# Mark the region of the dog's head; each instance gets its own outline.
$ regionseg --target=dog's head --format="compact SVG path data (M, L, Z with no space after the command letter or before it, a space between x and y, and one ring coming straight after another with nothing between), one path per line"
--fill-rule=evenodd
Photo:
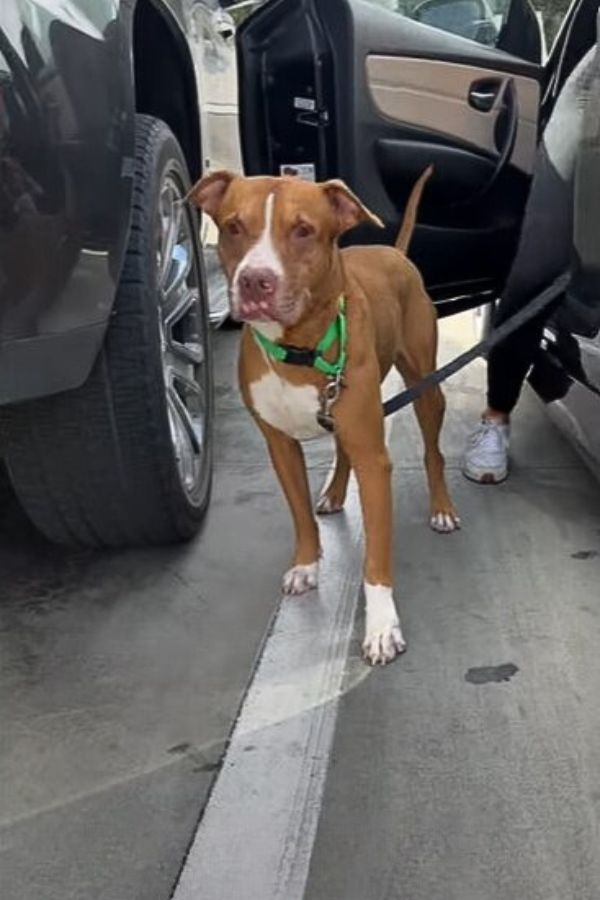
M338 236L359 224L368 222L381 226L380 222L341 181L335 180L322 183L312 183L293 178L260 177L244 178L227 171L219 171L205 176L195 184L188 195L190 200L212 217L219 229L219 255L230 285L232 316L239 320L253 322L276 322L285 327L291 327L309 315L333 267Z

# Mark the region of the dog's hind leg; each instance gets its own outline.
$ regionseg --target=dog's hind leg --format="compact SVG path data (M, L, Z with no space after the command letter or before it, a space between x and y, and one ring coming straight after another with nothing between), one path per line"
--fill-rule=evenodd
M342 510L345 500L351 467L347 456L337 437L335 442L336 450L334 463L316 505L316 512L321 515L333 514Z
M424 442L424 460L428 481L430 497L430 524L434 530L445 533L451 532L460 527L460 521L449 495L445 477L445 461L438 445L445 412L445 401L441 388L437 386L432 388L414 402L415 411ZM437 350L437 324L435 310L423 287L420 280L414 284L418 294L411 297L404 310L402 345L395 365L409 388L422 378L435 370Z

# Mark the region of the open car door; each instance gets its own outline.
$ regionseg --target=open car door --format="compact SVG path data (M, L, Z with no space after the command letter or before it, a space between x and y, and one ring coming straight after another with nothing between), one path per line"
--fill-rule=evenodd
M449 309L478 305L502 284L513 256L538 138L538 118L542 77L540 27L528 2L506 0L503 14L494 13L486 0L425 0L412 8L411 18L395 9L398 0L271 0L244 24L238 35L242 145L247 174L280 174L290 166L319 180L340 176L385 223L385 230L357 230L350 235L351 242L394 242L411 186L430 163L436 168L425 194L410 254L419 267L434 300Z

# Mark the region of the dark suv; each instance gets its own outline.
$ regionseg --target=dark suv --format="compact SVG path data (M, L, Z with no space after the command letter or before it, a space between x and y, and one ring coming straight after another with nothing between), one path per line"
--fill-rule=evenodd
M171 541L193 535L208 502L211 474L213 408L209 322L224 317L223 290L206 291L213 261L210 245L202 256L195 213L180 202L204 166L239 168L234 19L216 0L68 0L61 3L3 0L0 16L0 404L1 452L17 495L32 520L53 541L96 546Z

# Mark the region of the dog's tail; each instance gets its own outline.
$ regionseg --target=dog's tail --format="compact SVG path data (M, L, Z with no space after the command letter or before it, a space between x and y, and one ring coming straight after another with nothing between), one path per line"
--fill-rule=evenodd
M427 182L433 173L434 168L431 164L421 175L416 182L409 197L405 210L404 217L395 244L396 248L406 254L413 234L416 222L418 209L420 204L422 194Z

